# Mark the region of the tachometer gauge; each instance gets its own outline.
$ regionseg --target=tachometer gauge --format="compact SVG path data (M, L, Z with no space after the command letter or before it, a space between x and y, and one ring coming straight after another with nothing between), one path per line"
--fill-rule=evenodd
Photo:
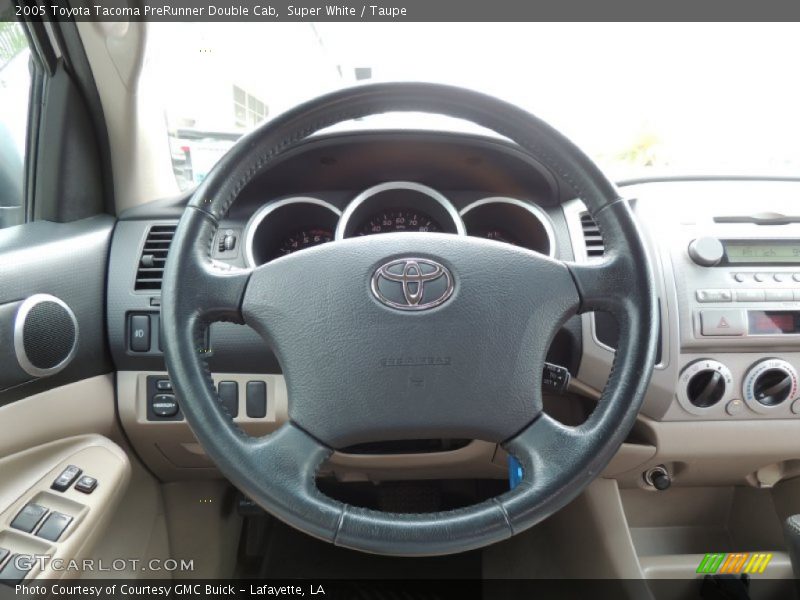
M278 248L278 255L287 255L297 251L322 244L333 240L333 232L329 230L318 228L313 228L299 231L285 239Z
M410 209L396 209L382 212L372 217L358 229L358 235L367 235L394 232L437 232L441 231L440 225L423 212Z

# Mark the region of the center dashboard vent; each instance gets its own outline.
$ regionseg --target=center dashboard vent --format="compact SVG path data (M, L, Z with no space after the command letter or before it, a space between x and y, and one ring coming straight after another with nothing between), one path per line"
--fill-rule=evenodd
M590 258L602 257L604 253L604 243L599 228L589 212L582 212L580 216L581 224L587 255Z
M136 275L135 286L135 291L161 291L163 273L168 252L174 236L176 225L152 225L149 230L140 258Z

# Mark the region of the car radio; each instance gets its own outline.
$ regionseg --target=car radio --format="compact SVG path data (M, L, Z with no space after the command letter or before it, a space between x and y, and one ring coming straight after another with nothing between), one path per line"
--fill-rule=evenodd
M792 239L725 239L721 240L715 237L701 237L692 241L688 248L689 255L695 263L701 266L736 265L758 266L765 267L776 265L785 266L800 266L800 240Z
M714 338L721 340L748 338L781 338L785 342L800 343L800 239L775 239L698 237L690 242L686 251L693 264L689 263L685 282L690 299L692 331L695 339Z

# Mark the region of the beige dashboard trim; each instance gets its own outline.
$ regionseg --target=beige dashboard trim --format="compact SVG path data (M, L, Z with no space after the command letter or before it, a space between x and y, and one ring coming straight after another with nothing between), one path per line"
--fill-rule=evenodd
M138 454L153 472L164 481L210 478L222 477L196 440L186 420L156 422L147 420L147 377L154 375L168 377L164 372L136 372L122 371L117 374L117 385L120 420ZM448 478L507 478L506 455L491 442L474 441L462 448L446 452L390 455L359 455L335 453L329 462L322 465L319 471L321 476L334 476L341 480L356 481L406 480L440 478L445 473ZM287 420L288 402L284 377L279 375L214 373L214 383L225 380L239 383L240 403L240 415L244 415L243 395L247 380L265 380L268 386L268 413L266 419L252 419L241 416L233 420L249 435L260 436L269 434Z

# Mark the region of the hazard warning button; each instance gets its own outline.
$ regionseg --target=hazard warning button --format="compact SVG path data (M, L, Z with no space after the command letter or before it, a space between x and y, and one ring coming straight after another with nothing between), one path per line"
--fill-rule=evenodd
M702 335L707 336L743 336L746 332L746 325L745 314L743 310L715 309L701 310L700 312Z

